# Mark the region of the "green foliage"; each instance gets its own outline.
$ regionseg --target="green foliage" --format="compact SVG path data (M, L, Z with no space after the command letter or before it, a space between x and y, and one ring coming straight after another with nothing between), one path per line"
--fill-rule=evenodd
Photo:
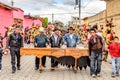
M42 18L43 22L42 20L42 25L43 27L47 27L48 25L48 18L46 17L47 18Z

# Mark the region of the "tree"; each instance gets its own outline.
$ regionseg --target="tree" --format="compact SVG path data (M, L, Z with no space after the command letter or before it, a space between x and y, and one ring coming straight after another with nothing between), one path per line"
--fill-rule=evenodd
M43 21L42 24L43 27L47 27L48 23L48 18L46 17L47 18L42 18Z

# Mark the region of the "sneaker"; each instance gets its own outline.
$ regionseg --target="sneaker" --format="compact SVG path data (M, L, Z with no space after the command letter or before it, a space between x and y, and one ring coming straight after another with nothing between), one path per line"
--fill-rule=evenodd
M115 74L113 72L111 76L113 79L115 76Z
M3 71L1 70L0 70L1 73Z
M98 77L102 76L99 74L101 73L97 74Z
M38 70L38 67L35 67L35 70Z
M92 74L92 77L95 78L97 76L94 74Z
M17 70L12 70L13 75L16 71Z
M119 73L117 71L116 76L119 77Z

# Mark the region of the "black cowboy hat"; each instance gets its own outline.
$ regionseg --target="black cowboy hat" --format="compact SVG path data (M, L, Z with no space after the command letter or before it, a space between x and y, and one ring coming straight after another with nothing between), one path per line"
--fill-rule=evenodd
M73 27L69 27L68 30L75 30Z
M59 30L59 31L61 30L57 27L55 27L53 31L55 31Z

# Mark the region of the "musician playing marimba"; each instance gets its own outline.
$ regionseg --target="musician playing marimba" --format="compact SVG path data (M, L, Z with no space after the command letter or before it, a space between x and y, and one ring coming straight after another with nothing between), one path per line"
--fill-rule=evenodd
M52 48L55 47L53 48L57 47L60 48L60 47L62 44L62 36L58 35L60 34L60 29L56 27L54 30L54 32L52 36L50 38L50 44ZM51 67L53 68L58 66L58 62L56 58L55 60L55 58L51 57ZM55 69L50 69L53 70Z
M39 47L42 48L47 46L49 42L46 35L44 33L44 28L42 27L40 27L39 32L39 34L35 36L34 41L34 45L35 47ZM35 62L35 70L38 70L40 61L39 62L39 58L36 57ZM42 56L42 66L45 67L46 57L45 55L43 58Z
M78 43L79 45L80 41L80 40L78 36L76 36L78 35L74 33L74 28L72 27L71 26L68 30L69 33L66 33L63 40L64 44L68 47L75 48ZM69 66L74 66L74 59L70 57L66 57L65 62L65 63L69 65L66 66L71 67Z

